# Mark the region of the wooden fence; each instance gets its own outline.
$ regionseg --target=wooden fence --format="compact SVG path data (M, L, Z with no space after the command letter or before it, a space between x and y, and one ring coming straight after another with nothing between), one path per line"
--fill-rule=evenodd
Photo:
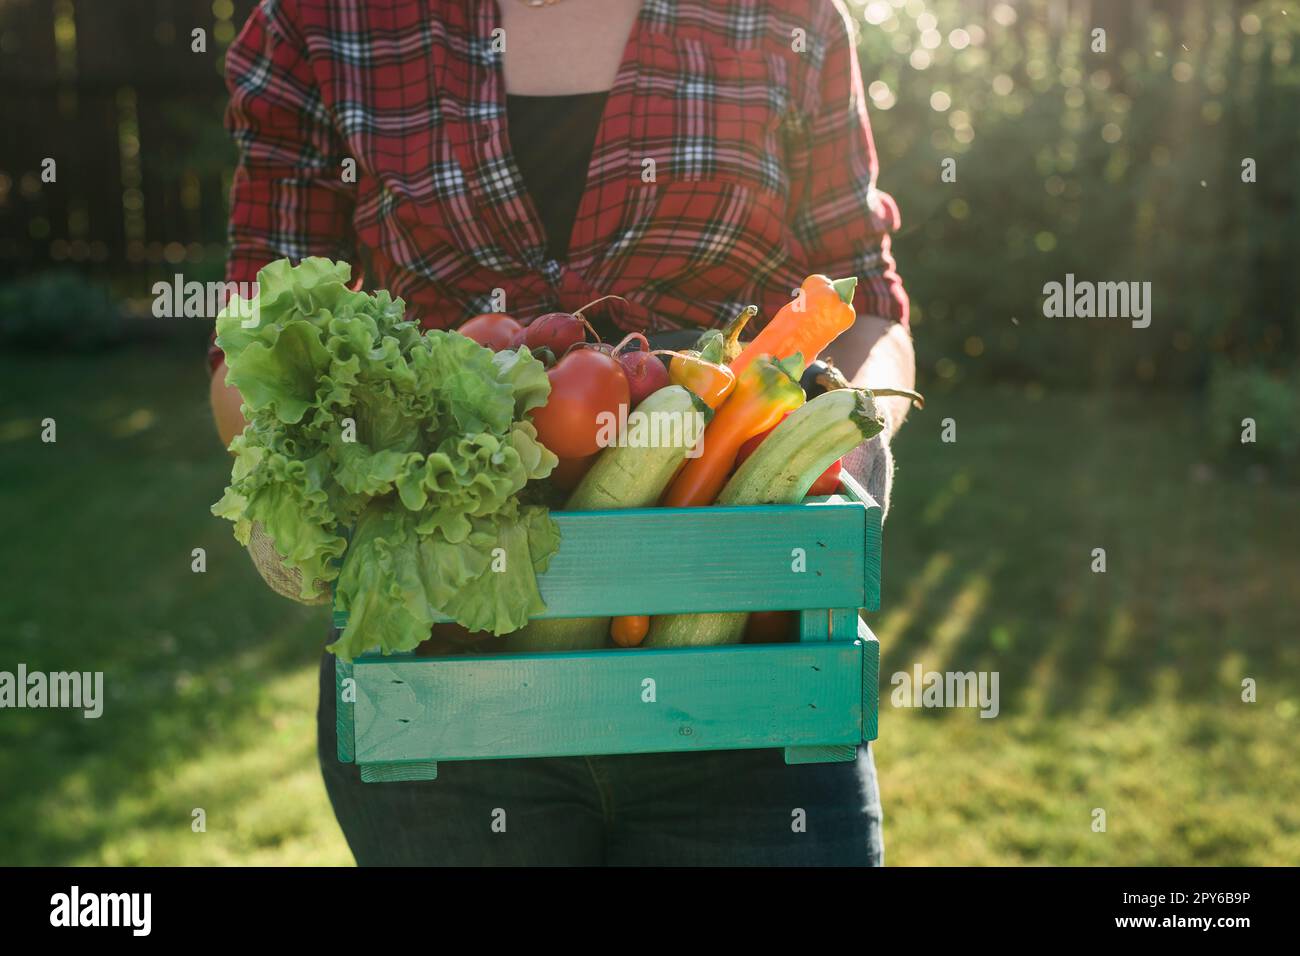
M175 264L197 274L220 272L224 258L226 199L234 153L220 122L226 96L222 73L223 52L255 4L255 0L5 0L0 3L0 128L5 131L0 157L0 278L62 265L97 274L118 276L157 272L160 264ZM204 30L205 52L193 50L195 29Z

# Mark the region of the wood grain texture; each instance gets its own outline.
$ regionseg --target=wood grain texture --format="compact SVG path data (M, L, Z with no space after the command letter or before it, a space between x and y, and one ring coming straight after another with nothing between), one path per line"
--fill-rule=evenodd
M802 611L800 618L800 641L846 641L845 623L851 615L853 623L853 631L846 639L851 643L857 638L857 609L818 609ZM841 762L856 759L857 744L802 747L790 746L784 747L784 758L787 765L829 762Z
M439 760L783 747L787 764L854 760L859 742L877 737L879 646L857 611L879 605L880 508L846 475L844 494L790 506L730 507L554 513L562 535L561 547L540 583L550 617L767 610L800 610L800 644L789 644L433 658L364 656L349 664L336 662L338 759L358 762L365 782L436 779ZM342 683L349 676L357 681L357 703L342 701ZM646 679L653 680L654 700L643 700ZM794 548L802 549L804 571L796 570ZM346 615L335 612L335 626L345 626Z
M541 618L804 609L832 607L871 607L878 602L879 555L869 550L879 545L878 505L835 496L789 506L716 507L685 509L652 508L582 512L552 512L561 532L560 548L538 583L547 607ZM795 548L803 549L803 571L795 571ZM334 626L346 626L346 613L335 611Z
M438 774L436 762L425 761L406 763L388 763L360 764L361 780L366 783L401 782L435 780Z
M543 617L801 609L831 606L861 606L867 595L864 548L868 509L859 503L846 501L816 506L718 507L689 509L650 509L554 514L561 531L561 547L538 583L548 608ZM795 572L796 548L802 549L806 570Z
M859 637L863 650L861 661L862 669L862 739L869 742L878 738L879 685L880 667L880 647L878 641L865 622L859 622Z
M801 642L814 641L826 641L830 639L829 612L824 608L801 610L799 624L799 638Z
M828 626L829 634L828 639L834 641L847 641L852 642L858 638L860 618L858 608L833 608L828 610Z
M844 762L857 759L858 745L846 745L815 746L809 747L786 747L784 751L784 760L787 765L833 762Z
M362 763L678 751L793 746L857 745L862 738L862 645L854 641L705 648L484 656L391 662L363 657L353 665L358 688L356 711L356 760ZM653 681L654 701L644 701L648 679Z
M879 611L882 537L882 509L869 492L847 472L842 472L841 479L844 499L862 504L866 509L864 533L864 602L858 606L870 611Z
M348 763L353 762L355 753L354 744L354 703L344 699L344 681L353 676L353 664L334 658L335 675L337 758L340 762Z

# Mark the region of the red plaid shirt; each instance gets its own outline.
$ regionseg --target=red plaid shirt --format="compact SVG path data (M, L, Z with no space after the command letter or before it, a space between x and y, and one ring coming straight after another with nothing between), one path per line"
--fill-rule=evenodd
M366 287L390 289L427 328L446 328L494 307L494 291L504 290L506 311L522 319L555 309L572 310L607 293L624 296L629 305L610 304L610 316L621 328L651 330L721 324L750 302L772 316L809 272L858 276L857 311L906 322L908 302L889 252L889 233L900 225L895 201L875 188L877 166L850 20L838 0L645 0L629 39L598 131L566 263L548 258L542 227L513 160L507 134L502 57L492 46L501 19L494 0L262 0L227 53L228 124L241 153L232 188L228 280L249 281L267 261L316 255L347 260Z

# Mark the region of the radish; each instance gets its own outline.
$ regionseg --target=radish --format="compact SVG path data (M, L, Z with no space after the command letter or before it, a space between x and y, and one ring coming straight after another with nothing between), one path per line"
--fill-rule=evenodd
M523 332L522 343L535 352L544 347L550 349L556 356L561 356L572 346L586 339L586 330L583 320L574 314L559 312L552 312L541 315L526 326Z
M635 408L642 400L670 383L668 370L664 363L649 350L649 344L643 333L631 333L614 349L614 353L622 366L629 385L631 407ZM640 349L633 351L622 351L631 342L640 343Z
M596 341L600 341L599 336L583 316L585 310L607 299L623 299L619 296L607 295L590 302L572 313L564 312L550 312L539 316L523 329L522 344L527 345L534 352L543 347L550 348L555 355L561 357L573 346L586 340L587 330L591 332Z

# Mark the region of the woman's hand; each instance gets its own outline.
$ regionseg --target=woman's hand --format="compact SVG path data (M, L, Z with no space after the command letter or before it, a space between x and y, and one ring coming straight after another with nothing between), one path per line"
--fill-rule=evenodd
M854 325L829 346L826 353L854 386L863 387L913 389L915 385L915 357L912 341L907 329L898 323L874 316L862 315L855 320ZM911 400L905 397L883 396L875 399L886 420L885 439L891 437L901 426L911 406Z
M224 360L214 369L210 384L210 402L217 431L224 446L228 446L235 436L241 433L246 423L241 411L242 399L237 389L225 383L227 369Z
M873 316L858 316L852 327L832 343L826 352L852 384L861 387L896 388L913 389L915 382L915 357L910 336L906 328L895 322ZM890 486L892 482L893 462L888 443L904 421L912 402L906 397L882 396L875 400L885 419L885 429L880 435L861 445L844 458L844 466L882 506L882 515L888 514Z

